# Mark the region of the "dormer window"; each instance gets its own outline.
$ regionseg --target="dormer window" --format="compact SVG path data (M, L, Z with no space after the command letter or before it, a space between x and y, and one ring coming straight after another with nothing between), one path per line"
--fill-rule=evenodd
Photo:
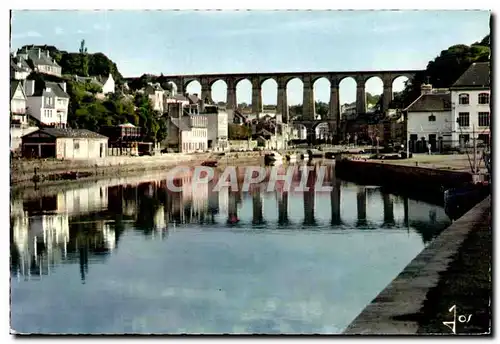
M432 115L429 116L428 119L429 122L435 122L436 120L436 116L432 114Z
M464 93L465 94L460 94L459 97L459 104L464 105L468 105L469 103L469 95Z
M490 97L488 93L480 93L478 96L478 104L489 104L490 100Z

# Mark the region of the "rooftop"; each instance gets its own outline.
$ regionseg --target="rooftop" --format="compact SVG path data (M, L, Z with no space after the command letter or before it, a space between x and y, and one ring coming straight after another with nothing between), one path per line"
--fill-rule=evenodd
M479 88L490 88L490 62L476 62L471 65L458 79L453 85L452 88L462 88L466 87Z
M423 94L407 107L404 111L413 112L421 112L440 111L444 111L451 110L451 95L448 91L447 93L433 93Z
M35 132L29 134L24 136L29 136L38 133L44 133L53 137L58 138L108 138L105 136L91 131L86 129L82 129L60 128L43 128Z
M189 131L191 130L190 126L183 121L178 118L171 117L173 118L170 118L172 123L178 128L182 131Z
M69 96L63 89L60 84L59 84L55 82L41 81L29 80L35 82L35 92L31 95L34 96L56 96L62 98L69 98ZM25 87L28 87L28 81L25 85ZM50 91L47 91L48 88L50 88Z

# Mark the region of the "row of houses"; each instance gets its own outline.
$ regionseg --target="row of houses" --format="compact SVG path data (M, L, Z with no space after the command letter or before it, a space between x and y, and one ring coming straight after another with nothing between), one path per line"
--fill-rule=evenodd
M477 143L490 146L491 137L490 104L490 62L482 62L472 64L449 89L433 89L431 85L423 85L421 89L421 95L405 109L408 117L407 132L409 139L409 145L416 151L420 150L430 144L433 150L471 146L475 138Z

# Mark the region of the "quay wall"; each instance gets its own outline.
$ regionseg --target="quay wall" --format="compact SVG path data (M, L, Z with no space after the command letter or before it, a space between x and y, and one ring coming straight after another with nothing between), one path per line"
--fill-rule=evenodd
M429 168L413 166L398 165L387 163L342 159L335 162L335 171L337 176L342 179L364 185L374 185L381 186L391 192L407 194L419 199L431 202L435 204L440 204L444 203L443 192L446 189L456 187L468 182L472 181L472 175L467 172L463 172L447 170L440 170Z
M36 168L36 174L40 179L39 185L52 184L58 181L48 180L48 177L68 172L77 173L86 173L84 179L126 175L136 173L141 173L175 167L181 164L192 165L198 164L206 160L216 160L221 164L237 164L255 162L259 162L265 152L235 152L233 153L225 153L225 155L207 153L195 154L184 154L178 153L164 154L160 156L143 156L139 157L123 156L116 156L90 160L67 160L45 159L15 159L11 160L11 185L15 185L29 183L33 183ZM69 182L72 180L60 180L59 182Z
M418 319L415 315L419 314L423 307L429 291L438 284L441 273L445 272L467 237L479 222L489 221L488 215L491 211L491 196L488 196L447 228L436 238L419 254L404 269L351 323L343 333L347 335L407 335L416 334L419 328ZM447 329L443 327L443 334Z

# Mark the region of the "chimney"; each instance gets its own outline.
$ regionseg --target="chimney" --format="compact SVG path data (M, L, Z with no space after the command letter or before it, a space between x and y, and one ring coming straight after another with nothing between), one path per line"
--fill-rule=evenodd
M66 82L61 82L63 83L59 83L59 84L65 93L66 91L67 93L66 86Z
M45 56L50 57L49 51L47 49L46 54L47 55Z
M38 48L38 56L39 60L41 57L41 50L42 49Z
M432 85L430 84L422 84L421 87L421 95L425 94L429 94L432 93Z

